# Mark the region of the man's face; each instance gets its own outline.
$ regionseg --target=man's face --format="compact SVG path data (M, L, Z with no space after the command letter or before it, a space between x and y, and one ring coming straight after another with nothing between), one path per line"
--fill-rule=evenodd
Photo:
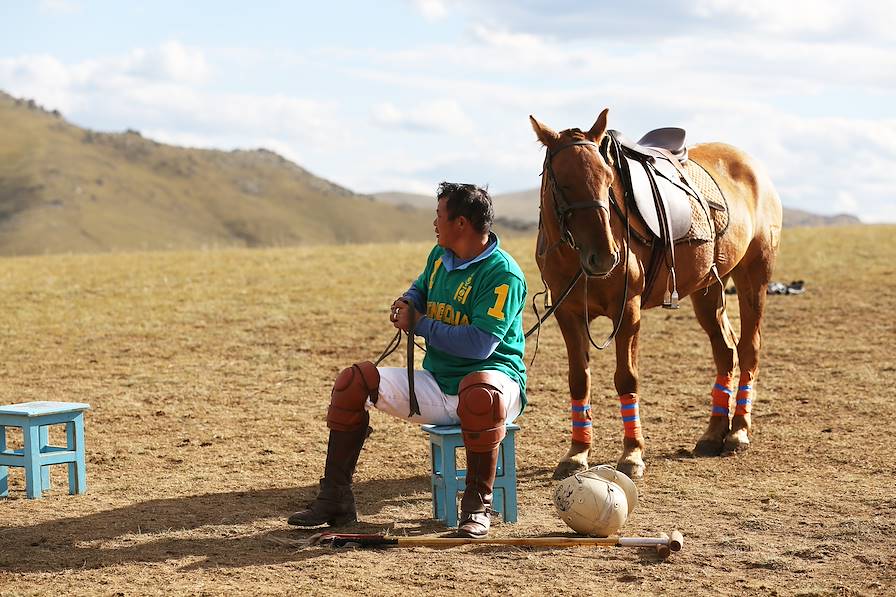
M433 223L437 238L437 243L444 248L453 249L460 235L461 227L462 229L464 217L459 217L450 221L447 205L447 198L441 198L438 202L436 213L436 217Z

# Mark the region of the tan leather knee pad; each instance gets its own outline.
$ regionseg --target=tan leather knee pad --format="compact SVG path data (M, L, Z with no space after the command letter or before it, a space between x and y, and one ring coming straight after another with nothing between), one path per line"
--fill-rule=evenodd
M332 390L330 403L327 414L327 424L330 429L338 431L354 431L368 424L369 416L365 408L365 403L368 398L375 403L377 399L380 376L375 365L368 360L345 369L337 376Z
M457 414L460 419L465 448L472 452L489 452L497 447L506 435L505 423L507 416L506 409L501 399L502 393L495 373L490 371L482 371L469 374L462 379L459 388L459 399Z

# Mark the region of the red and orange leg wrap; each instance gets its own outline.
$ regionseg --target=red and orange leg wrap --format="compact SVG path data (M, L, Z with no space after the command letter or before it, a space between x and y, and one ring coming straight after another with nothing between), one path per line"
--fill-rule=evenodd
M753 393L753 377L748 373L741 373L736 396L735 409L734 416L751 414L752 410Z
M619 396L620 406L620 411L622 418L624 430L624 437L643 441L643 437L639 413L639 402L638 395L634 393Z
M734 392L733 387L733 376L728 376L718 375L711 391L712 403L712 411L711 416L718 417L728 417L730 413L730 405L731 397Z
M581 399L571 399L572 441L583 443L590 446L592 439L592 424L591 407L588 397Z
M369 416L366 410L366 402L368 398L375 403L378 397L378 391L380 380L379 372L373 363L366 361L345 369L337 376L332 390L330 403L327 414L327 424L330 429L336 431L354 431L368 424Z

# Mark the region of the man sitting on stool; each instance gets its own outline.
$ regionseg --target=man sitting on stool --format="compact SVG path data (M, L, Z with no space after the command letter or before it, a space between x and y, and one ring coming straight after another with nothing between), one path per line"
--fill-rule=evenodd
M357 363L342 371L335 380L326 420L330 433L324 474L318 495L307 509L293 514L288 521L291 525L307 527L328 523L334 527L358 520L351 484L358 458L367 435L370 406L415 424L461 425L467 460L466 486L461 503L460 536L479 538L488 534L499 446L505 435L505 424L514 420L525 407L524 333L521 325L526 291L526 280L515 260L499 246L499 239L490 229L495 213L487 191L474 185L442 182L437 193L438 205L434 222L437 244L430 253L424 270L404 295L392 303L390 320L396 328L408 331L413 320L415 333L426 340L427 350L422 369L414 372L414 386L420 414L412 414L407 369L376 367L370 362Z

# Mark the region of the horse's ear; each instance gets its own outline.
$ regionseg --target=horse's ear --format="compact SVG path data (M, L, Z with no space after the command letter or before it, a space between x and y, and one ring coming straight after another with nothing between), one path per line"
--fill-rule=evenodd
M539 140L545 147L550 148L556 144L559 139L559 135L553 130L537 121L532 115L529 116L531 125L535 133Z
M594 124L588 132L587 135L592 141L599 143L606 131L607 127L607 117L609 109L605 108L600 114Z

